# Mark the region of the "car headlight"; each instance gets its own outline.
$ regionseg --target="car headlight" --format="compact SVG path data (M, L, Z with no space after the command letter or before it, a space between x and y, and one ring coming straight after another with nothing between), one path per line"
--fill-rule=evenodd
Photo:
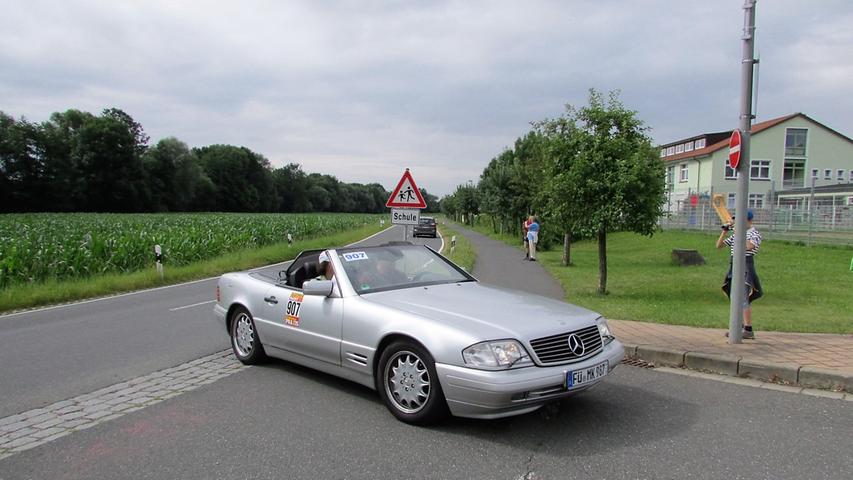
M483 342L470 346L463 350L463 358L466 365L476 368L493 369L506 369L516 367L528 366L532 364L530 357L525 348L518 342L514 340L499 340Z
M615 337L612 333L605 319L601 318L597 321L599 332L602 338L602 346L606 345L613 341Z

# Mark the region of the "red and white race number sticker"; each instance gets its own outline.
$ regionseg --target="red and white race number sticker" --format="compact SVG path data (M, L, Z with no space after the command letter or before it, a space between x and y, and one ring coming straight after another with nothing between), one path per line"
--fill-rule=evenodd
M286 314L284 320L285 324L295 327L299 327L299 314L304 296L304 293L293 292L288 299L286 307Z

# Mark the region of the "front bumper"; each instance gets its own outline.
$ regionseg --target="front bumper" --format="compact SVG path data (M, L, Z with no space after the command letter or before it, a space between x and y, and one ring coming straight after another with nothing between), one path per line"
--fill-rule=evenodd
M610 343L598 354L581 362L551 367L530 367L498 371L489 371L444 364L436 364L436 370L450 410L453 415L463 417L491 419L530 412L553 400L570 396L593 387L603 380L606 376L580 388L568 390L565 385L567 372L587 368L607 360L609 365L608 375L614 370L624 356L624 347L617 339Z
M418 236L422 235L435 236L436 234L436 228L420 228L416 226L413 230L413 236Z

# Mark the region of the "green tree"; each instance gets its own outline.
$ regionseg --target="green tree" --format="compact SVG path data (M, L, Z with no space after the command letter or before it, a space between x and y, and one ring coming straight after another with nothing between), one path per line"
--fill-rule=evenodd
M627 109L618 98L618 92L611 92L606 100L598 91L590 90L588 106L578 108L566 105L566 112L561 118L542 122L537 126L547 139L546 172L542 197L547 210L567 232L574 231L596 236L598 240L599 260L599 294L605 294L607 281L606 237L609 231L630 231L649 236L655 232L665 198L663 164L647 133L648 129L637 116L637 112Z
M133 134L124 122L108 116L99 116L91 119L84 123L77 133L74 155L79 163L79 169L85 181L86 197L85 209L91 211L116 212L146 211L148 193L141 160L136 153Z
M2 211L37 211L43 208L42 200L47 186L45 180L45 168L43 156L40 151L39 134L37 127L24 119L16 120L0 111L0 184L3 188L2 199L3 197Z
M266 158L245 147L239 147L228 145L212 145L192 150L199 159L206 175L212 182L215 187L213 194L215 201L215 210L238 212L256 212L273 211L278 203L269 162Z

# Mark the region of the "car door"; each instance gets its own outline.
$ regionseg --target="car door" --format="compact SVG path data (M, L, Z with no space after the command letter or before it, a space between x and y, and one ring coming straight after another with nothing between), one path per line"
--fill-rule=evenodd
M336 365L340 365L340 356L343 310L343 300L335 287L332 296L305 295L301 289L283 286L274 286L267 293L267 300L275 296L276 304L265 303L273 310L269 339L265 340L274 346L297 354Z

